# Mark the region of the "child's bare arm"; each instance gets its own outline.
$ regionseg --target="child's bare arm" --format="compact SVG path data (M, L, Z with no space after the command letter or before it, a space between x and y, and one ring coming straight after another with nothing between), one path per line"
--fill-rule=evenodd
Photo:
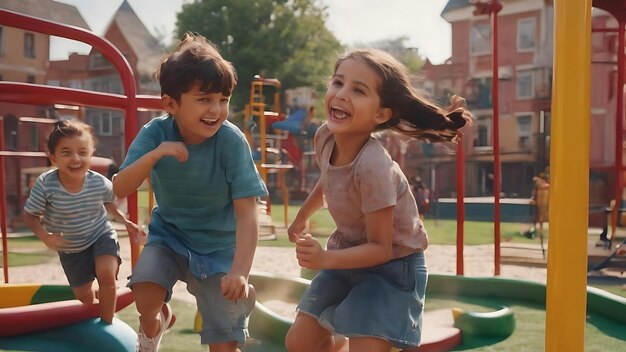
M290 242L295 242L305 229L307 220L318 210L323 206L323 195L322 188L319 179L314 188L307 198L298 212L294 220L287 230Z
M119 209L115 203L111 202L106 202L108 203L104 203L104 205L108 213L113 216L114 220L121 223L125 223L125 222L129 221L126 217Z
M248 286L247 281L256 249L258 238L258 211L256 203L256 197L248 197L234 200L234 207L237 224L236 237L236 246L234 260L230 272L222 278L222 293L227 299L234 300L246 297L248 292Z
M145 244L147 235L140 229L138 225L126 218L126 217L118 208L115 203L103 203L108 213L112 215L116 221L124 224L132 241L141 245Z
M181 162L185 162L188 157L188 152L185 146L182 142L163 142L155 149L138 159L133 163L119 172L113 179L113 189L116 196L120 198L124 198L136 191L143 181L146 179L156 163L164 156L172 156Z
M327 251L322 248L318 241L309 236L297 240L296 245L296 254L300 265L310 269L341 269L364 268L382 264L390 260L392 256L393 212L394 207L392 206L380 210L365 214L366 219L367 243L360 245L344 249Z

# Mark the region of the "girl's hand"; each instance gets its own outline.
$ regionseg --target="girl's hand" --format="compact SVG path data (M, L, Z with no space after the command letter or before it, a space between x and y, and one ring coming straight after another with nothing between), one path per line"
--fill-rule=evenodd
M67 244L67 240L63 238L63 236L59 233L49 233L49 234L43 241L46 246L51 249L57 251L62 248Z
M232 273L228 273L221 278L221 292L224 297L229 300L234 301L240 299L246 298L248 294L249 286L246 277L243 275Z
M147 240L147 235L138 225L134 223L129 220L125 220L125 226L127 231L128 231L130 239L135 243L144 246Z
M307 222L306 220L302 221L300 219L299 221L297 217L296 218L289 227L287 231L288 237L289 237L289 241L294 242L296 242L301 236L306 229L307 227Z
M324 269L326 252L317 240L313 239L310 234L307 234L296 240L296 255L299 265L306 268L315 270Z
M176 158L180 163L187 161L189 155L186 147L184 143L180 142L163 142L154 150L157 154L159 159L165 156L172 156Z

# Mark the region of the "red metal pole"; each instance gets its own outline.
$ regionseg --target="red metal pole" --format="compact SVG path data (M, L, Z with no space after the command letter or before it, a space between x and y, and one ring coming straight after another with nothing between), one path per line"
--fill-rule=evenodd
M9 282L8 262L8 246L6 224L6 205L5 182L5 177L4 156L0 156L0 223L0 227L2 235L3 261L3 266L4 282L7 283ZM0 150L4 150L4 120L2 117L0 120Z
M615 33L619 31L619 29L617 28L600 28L594 27L593 29L592 27L592 32L604 32Z
M5 25L18 28L61 37L74 40L88 44L102 53L113 65L117 69L120 76L126 97L125 106L125 144L127 150L138 131L137 110L138 105L137 100L137 91L135 78L128 62L121 52L107 40L97 36L91 32L80 28L61 24L3 9L0 9L0 13L1 23ZM137 200L136 191L127 198L129 219L137 223ZM131 264L134 266L138 258L140 249L136 244L131 241Z
M492 93L493 107L493 129L492 133L493 137L494 169L493 187L494 193L494 276L500 276L500 199L501 177L501 171L499 145L499 97L498 52L498 25L497 16L502 7L497 0L491 3L491 11L490 15L492 31L492 56L493 76L492 83L493 89Z
M617 20L619 24L618 31L618 51L617 55L618 73L618 77L616 117L616 122L615 161L615 205L612 216L613 220L611 241L611 245L614 241L615 233L615 224L617 224L617 216L618 210L621 206L622 197L623 179L622 171L623 169L623 147L624 111L624 85L625 81L624 76L624 52L625 46L624 42L625 36L625 21L621 18Z
M457 144L457 156L456 160L457 176L456 180L457 196L456 209L457 207L457 226L456 249L456 275L464 275L464 218L465 214L464 209L464 161L463 140Z

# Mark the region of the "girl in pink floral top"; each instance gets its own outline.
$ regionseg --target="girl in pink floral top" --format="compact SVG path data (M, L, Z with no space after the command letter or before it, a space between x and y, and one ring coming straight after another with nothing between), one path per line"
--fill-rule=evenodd
M423 252L428 247L428 239L407 179L383 147L371 134L377 130L389 129L414 138L432 141L459 141L461 128L471 119L462 98L453 97L451 106L445 111L418 95L411 87L406 68L390 55L378 50L361 50L351 52L339 58L326 95L325 103L327 122L318 129L315 138L316 158L321 170L321 177L288 230L290 240L296 243L296 253L300 266L320 271L300 300L296 319L287 335L286 344L288 351L332 351L335 346L334 333L350 337L350 351L390 351L392 347L403 348L418 346L421 338L421 321L427 278ZM329 239L325 249L308 234L304 234L306 222L315 211L326 205L338 228Z

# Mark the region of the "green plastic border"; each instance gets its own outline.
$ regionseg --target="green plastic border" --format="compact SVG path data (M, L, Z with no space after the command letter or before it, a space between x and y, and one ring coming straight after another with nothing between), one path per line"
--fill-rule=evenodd
M428 280L427 295L442 295L476 297L486 298L493 297L512 299L537 304L545 308L546 302L546 285L538 282L490 277L471 277L437 274L430 274ZM614 320L619 323L626 324L626 298L621 297L592 287L587 287L587 312L591 314L597 314Z

